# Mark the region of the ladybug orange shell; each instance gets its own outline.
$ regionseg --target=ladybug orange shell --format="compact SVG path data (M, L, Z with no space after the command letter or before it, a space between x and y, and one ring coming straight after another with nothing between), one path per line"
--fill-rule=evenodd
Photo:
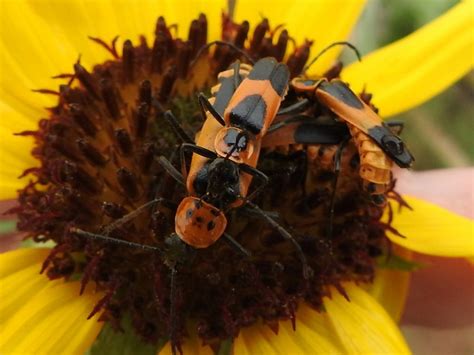
M223 235L227 225L227 219L222 211L196 197L188 196L183 199L178 207L175 217L175 230L181 240L195 248L206 248L213 244Z

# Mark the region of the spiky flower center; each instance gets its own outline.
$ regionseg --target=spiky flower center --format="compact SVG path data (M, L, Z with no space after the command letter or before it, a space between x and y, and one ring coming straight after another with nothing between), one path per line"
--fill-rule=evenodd
M129 315L136 331L149 343L168 337L172 327L177 330L177 340L184 336L186 320L194 320L200 337L212 344L237 335L240 329L260 319L275 329L280 319L293 319L299 301L304 300L320 311L329 285L340 286L343 281L371 282L374 275L375 258L384 252L385 226L379 222L383 209L372 203L359 175L359 156L352 140L344 150L341 159L342 170L336 184L333 233L327 233L331 200L334 189L333 156L338 146L285 146L263 151L257 167L271 178L266 190L254 201L261 209L274 212L276 219L290 231L300 245L314 275L308 279L302 278L302 266L293 246L263 220L242 208L227 212L228 223L227 232L251 253L253 257L245 257L222 239L206 249L194 250L188 248L186 260L177 267L175 292L171 292L169 264L173 251L167 243L167 237L174 232L175 206L156 205L117 228L109 230L108 226L156 197L163 197L177 204L188 194L156 161L159 156L167 157L176 166L180 165L177 149L180 142L162 115L168 108L177 116L184 130L193 135L198 132L203 122L195 96L201 90L210 96L210 88L217 83L217 75L236 59L246 60L237 51L226 46L219 46L196 56L207 41L207 20L202 14L192 22L187 40L174 38L162 17L157 22L154 44L149 45L143 37L137 46L125 40L120 57L113 46L96 39L116 57L88 71L77 61L70 82L59 87L57 106L51 109L49 118L41 120L37 131L23 133L35 136L36 144L33 154L41 162L41 166L27 171L33 181L19 193L19 229L28 232L36 242L54 241L56 245L43 266L50 279L80 277L84 285L92 281L107 294L94 311L103 310L102 318L118 328L123 317ZM306 42L286 55L289 36L286 30L271 32L268 20L263 20L248 39L249 23L236 24L225 17L222 38L242 49L255 60L267 56L286 62L293 78L301 72L308 58L311 42ZM84 238L73 233L74 228L107 235L112 238L158 247L164 252L157 253L107 242ZM314 101L313 115L332 115ZM324 75L330 78L338 76L342 66L338 64ZM177 318L171 319L170 306L174 302ZM291 91L286 98L291 102Z

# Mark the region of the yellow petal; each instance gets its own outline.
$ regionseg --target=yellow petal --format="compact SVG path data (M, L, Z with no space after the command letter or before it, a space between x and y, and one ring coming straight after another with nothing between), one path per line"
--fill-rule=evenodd
M165 16L168 24L177 24L179 34L187 38L190 21L198 16L200 12L206 13L208 19L209 39L216 39L220 36L221 20L220 15L226 4L224 0L188 0L177 2L170 0L156 1L152 0L126 1L100 0L94 1L36 1L19 0L1 2L0 21L2 28L0 35L0 66L1 70L0 81L0 96L4 102L25 116L38 119L45 113L39 108L53 105L56 101L56 96L42 95L31 92L32 89L45 88L57 88L60 82L50 77L62 73L71 73L74 65L80 54L82 64L89 68L107 59L111 59L111 55L101 47L89 40L88 36L99 37L109 43L116 35L120 36L118 50L125 39L132 39L136 44L141 33L148 38L151 46L156 21L159 15Z
M81 354L88 349L96 338L104 323L97 322L97 316L89 320L85 319L102 296L98 293L94 293L89 287L83 295L79 297L80 282L72 282L70 283L60 283L44 289L38 293L30 295L30 300L13 315L4 325L0 339L0 353L37 354Z
M335 334L331 332L331 326L326 316L317 312L306 305L301 305L296 315L296 331L294 331L290 321L279 322L279 329L277 335L267 326L261 324L242 329L234 344L234 354L250 355L255 354L334 354L342 352L342 348Z
M0 289L0 294L2 301L0 304L0 328L9 319L25 304L30 300L32 296L37 294L47 287L50 287L58 282L54 281L50 281L45 275L39 275L42 265L42 261L10 274L6 277L0 279L1 288Z
M348 301L334 289L331 290L332 299L326 298L324 304L329 318L345 349L344 353L357 354L406 354L410 352L397 326L383 308L370 295L354 284L345 284L344 287L350 300Z
M41 266L51 249L31 249L20 249L5 253L0 254L0 300L0 334L3 334L4 325L17 311L20 308L31 299L32 295L35 295L47 287L53 284L46 276L40 274Z
M387 269L377 269L374 281L370 286L368 290L370 294L385 310L392 318L395 322L399 321L403 312L408 294L411 274L407 271L403 271Z
M391 241L407 249L426 254L438 256L453 257L474 257L474 222L467 218L455 214L434 204L409 196L402 196L413 209L413 211L404 208L399 214L395 213L392 225L397 231L407 238L402 238L394 234L389 232L388 235ZM397 207L393 206L395 211Z
M305 343L309 343L313 348L317 348L319 353L325 354L330 353L341 353L343 348L342 344L339 340L337 335L331 325L331 323L326 313L319 313L305 304L300 304L296 317L296 324L297 330L294 335L298 340L300 342ZM288 322L286 327L289 327Z
M13 134L27 130L37 130L37 122L29 119L0 101L0 135L2 138L0 141L0 199L11 199L16 197L16 191L24 187L28 181L28 177L21 179L18 178L25 169L38 166L39 162L31 156L31 152L33 145L33 137L17 136Z
M343 71L342 76L344 80L350 82L352 88L359 93L366 85L366 90L374 95L373 102L379 108L382 116L388 116L400 113L424 102L441 92L473 69L474 55L474 1L462 1L446 13L430 23L404 38L366 56L361 63L355 63Z
M403 312L408 294L410 283L411 273L407 271L378 268L376 271L374 282L370 284L367 290L372 297L385 309L395 322L399 321ZM392 252L396 255L405 259L409 259L413 253L410 251L394 245Z
M155 29L156 21L159 16L164 16L168 25L174 24L178 26L178 35L187 39L189 26L192 20L197 18L200 13L205 13L208 20L209 38L214 40L220 38L221 24L221 13L226 7L226 2L222 0L186 0L177 2L172 0L163 0L159 1L151 0L102 0L85 2L81 1L72 1L64 2L51 0L39 2L32 0L27 1L36 14L47 21L52 28L62 31L65 35L65 39L71 42L84 57L92 56L95 62L103 59L104 51L97 46L91 44L87 36L99 37L105 40L109 40L118 35L122 40L129 39L136 42L140 35L144 35L151 42ZM96 49L100 49L100 53L96 53ZM74 16L69 15L74 12Z
M21 248L12 251L0 254L0 278L4 278L11 274L36 264L40 263L45 260L50 253L51 249L41 248Z
M261 333L262 325L258 324L241 330L239 336L235 339L234 348L234 352L237 354L247 355L256 354L278 354L275 349L272 348L272 344L265 340Z
M314 40L311 52L310 59L322 49L333 42L347 40L367 0L320 0L316 1L306 0L295 1L273 0L256 1L248 0L238 0L234 17L237 23L248 20L253 27L260 22L263 16L268 18L272 28L284 23L290 34L300 45L305 39ZM338 56L342 48L338 47L331 50L318 60L311 68L310 73L323 73Z
M294 331L290 321L279 322L279 329L277 335L267 326L260 324L242 329L233 346L233 353L241 355L262 354L280 354L284 355L289 354L337 354L343 352L343 347L337 336L333 331L330 321L326 315L317 312L306 305L302 304L299 309L296 315L296 331ZM208 348L199 346L194 339L185 343L183 348L184 352L197 353L207 353ZM169 344L160 354L170 354Z
M49 95L42 95L31 92L32 89L57 87L59 81L51 79L51 76L66 72L71 72L72 66L78 56L77 51L62 37L61 32L52 30L48 23L34 14L24 1L5 1L1 3L0 20L2 28L0 35L0 48L1 54L0 65L2 73L0 77L0 93L2 100L16 110L24 114L41 113L38 109L44 106L53 105L57 98ZM39 119L39 114L34 118Z

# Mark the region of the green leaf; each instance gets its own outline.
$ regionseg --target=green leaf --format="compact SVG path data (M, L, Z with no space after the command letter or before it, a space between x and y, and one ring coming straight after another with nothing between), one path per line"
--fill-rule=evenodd
M103 328L97 339L90 350L88 351L87 355L127 355L131 354L136 355L156 355L160 349L164 346L165 341L161 341L155 345L151 345L144 342L137 336L132 328L130 320L127 318L122 321L122 326L124 332L115 332L110 325L106 324Z
M0 234L5 234L14 232L16 229L16 225L17 221L15 220L3 220L5 221L0 221Z
M221 342L217 355L231 355L232 353L233 339L228 339L226 340Z
M395 254L388 256L383 256L377 259L377 266L381 268L388 269L393 269L395 270L411 272L425 267L424 264L409 260L407 260Z
M50 241L39 243L40 242L35 242L33 239L29 238L24 240L21 243L21 247L24 248L52 248L56 246L56 243L50 240Z

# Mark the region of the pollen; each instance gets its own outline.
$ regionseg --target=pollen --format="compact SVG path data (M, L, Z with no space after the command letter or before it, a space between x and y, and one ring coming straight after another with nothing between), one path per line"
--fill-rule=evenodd
M237 24L225 16L221 40L232 45L207 46L207 20L203 14L191 22L188 38L177 38L163 17L158 18L152 44L143 37L136 43L126 39L121 49L96 38L92 40L111 53L111 60L86 69L79 60L71 65L72 72L57 76L69 80L58 87L58 105L49 109L49 117L41 120L37 130L18 134L34 136L36 144L32 153L40 162L40 167L26 170L31 182L19 194L16 212L19 217L18 227L38 243L53 241L55 245L42 268L51 279L81 278L83 287L92 282L106 295L90 313L101 312L101 319L119 330L123 319L130 318L137 334L150 344L169 337L174 328L176 344L186 340L186 324L194 324L198 334L206 343L216 346L222 341L237 336L241 328L261 320L277 332L279 320L294 319L298 304L303 301L324 312L322 300L330 286L335 286L344 294L341 284L346 281L372 282L377 257L389 253L389 242L384 233L390 226L380 222L386 198L397 198L389 170L389 185L368 184L360 175L361 162L365 162L353 138L341 150L339 145L284 145L262 150L257 168L269 177L269 185L252 201L288 230L299 244L312 272L311 277L304 277L301 263L293 244L281 236L273 227L243 206L225 212L228 222L226 230L250 255L244 255L222 238L208 248L180 250L173 243L176 207L189 193L160 164L159 157L164 157L179 170L181 166L179 147L182 143L163 113L173 111L183 130L194 138L204 123L196 97L201 92L210 97L219 74L238 59L243 63L269 56L286 63L292 78L301 74L309 58L311 40L296 46L287 31L280 26L272 29L268 20L264 20L251 31L247 21ZM80 230L155 248L140 248L76 234ZM335 115L310 97L310 114L323 120ZM337 78L342 68L339 62L322 75L329 79ZM283 104L290 106L297 96L290 89ZM204 228L212 232L221 225L205 221ZM339 154L340 173L334 173L335 157ZM168 200L169 204L148 204L158 198ZM185 252L186 256L177 266L175 258ZM370 95L363 93L362 99L370 105ZM169 265L176 265L176 274L172 273ZM132 218L122 218L140 209Z

